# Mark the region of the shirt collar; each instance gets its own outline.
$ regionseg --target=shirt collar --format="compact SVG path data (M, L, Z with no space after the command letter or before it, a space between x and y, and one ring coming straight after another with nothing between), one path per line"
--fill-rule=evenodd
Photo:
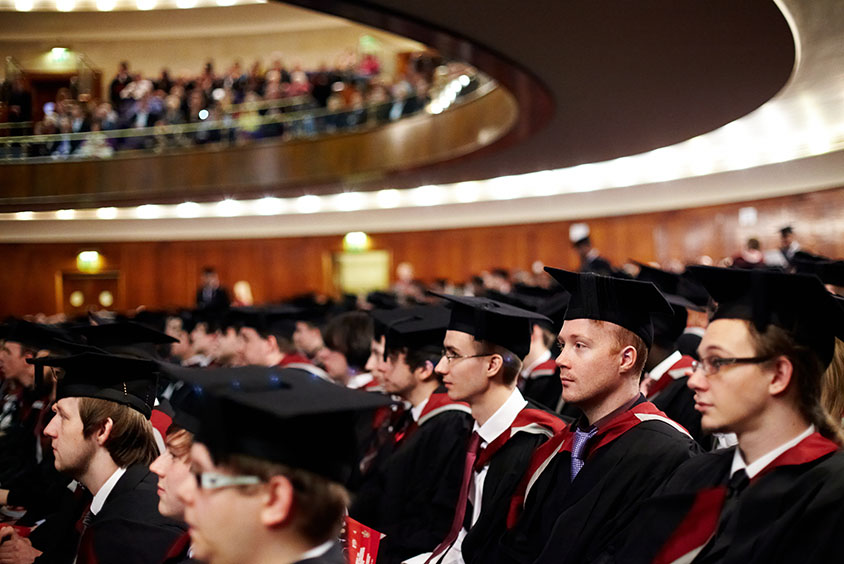
M752 463L748 465L745 461L741 452L740 445L735 450L730 473L730 477L738 471L744 469L750 479L754 478L772 462L782 454L788 450L794 447L810 435L816 431L814 425L810 425L806 430L796 437L770 451Z
M417 405L418 406L413 406L410 410L410 412L414 422L418 422L419 419L425 407L429 401L430 396L424 400Z
M639 403L646 401L642 394L638 394L637 396L598 420L588 426L588 427L584 424L588 423L585 416L583 416L576 421L572 429L579 429L583 431L586 431L594 427L600 430L604 426L618 415L627 411Z
M548 350L543 353L530 365L524 368L521 372L521 376L526 378L530 375L531 371L541 364L545 362L551 358L551 352L552 351Z
M682 354L679 350L675 351L665 359L655 366L649 373L649 378L655 381L657 381L677 362L682 358Z
M484 443L489 444L509 429L520 412L527 406L527 402L523 397L518 388L514 388L510 396L494 414L480 427L475 421L474 429L480 436Z
M317 558L327 553L333 546L335 541L334 540L330 540L309 550L302 554L299 558L300 561Z
M118 468L104 484L94 496L90 508L91 513L95 515L99 513L112 490L126 471L126 468Z

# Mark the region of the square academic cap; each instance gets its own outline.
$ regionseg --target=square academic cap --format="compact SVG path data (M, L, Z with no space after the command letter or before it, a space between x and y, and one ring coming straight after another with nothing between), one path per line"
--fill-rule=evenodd
M729 269L715 267L693 266L688 269L704 286L718 305L713 319L741 319L751 321L759 331L771 324L787 330L797 342L811 348L827 367L831 361L835 344L835 337L844 338L844 312L817 277L803 274L790 274L773 271Z
M448 301L446 305L451 309L451 314L448 329L462 332L472 335L476 340L489 342L504 347L522 359L529 353L533 321L540 320L551 321L543 315L508 304L481 297L459 296L431 293Z
M439 306L419 306L415 307L387 310L375 310L371 314L377 328L377 333L385 336L385 356L388 350L394 350L405 347L414 350L429 348L437 351L441 350L445 334L448 327L451 314L449 309Z
M146 418L150 417L156 394L158 368L156 363L150 360L126 356L91 352L62 357L51 356L28 360L32 365L62 368L65 374L57 380L56 400L68 397L88 397L106 400L128 406L142 413Z
M653 315L672 315L673 309L659 290L653 283L618 278L588 273L577 273L555 268L545 267L546 271L569 292L571 296L565 316L565 320L588 319L610 322L629 330L643 339L648 347L652 346L654 337Z
M229 377L229 383L222 386L203 384L205 376L201 371L185 376L195 388L202 399L198 418L200 422L197 440L207 446L216 461L230 456L240 454L309 471L341 483L347 480L359 453L354 429L358 412L370 410L390 404L391 400L383 395L349 389L332 383L300 369L268 367L215 368L216 375Z
M67 351L67 342L75 339L65 331L56 327L17 319L12 320L0 326L0 340L16 342L27 347L42 350Z
M295 329L295 321L304 309L299 307L285 304L262 307L247 307L232 309L229 313L232 323L241 327L250 327L262 334L270 334L281 335L291 339Z

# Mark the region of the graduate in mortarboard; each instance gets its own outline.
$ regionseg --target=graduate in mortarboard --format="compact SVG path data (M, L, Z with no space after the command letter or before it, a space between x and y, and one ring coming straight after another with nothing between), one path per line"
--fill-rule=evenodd
M442 377L450 399L468 403L474 420L473 431L465 451L461 488L449 531L431 554L419 554L412 562L483 563L493 562L498 551L498 540L505 526L508 503L527 466L532 451L564 427L563 421L555 414L525 399L516 386L523 359L530 350L531 320L542 317L536 313L485 298L441 295L452 311L443 343L443 353L435 369Z
M683 464L654 498L644 504L626 541L613 547L616 562L654 562L827 563L841 560L840 533L844 524L844 459L840 426L821 407L821 377L831 360L836 338L844 335L844 313L816 276L770 272L748 272L708 267L689 267L719 306L699 345L699 360L689 381L704 430L736 433L739 445L700 456Z
M35 522L54 509L68 481L55 471L49 441L43 439L43 430L49 420L50 405L54 398L54 379L27 361L54 352L59 354L72 338L63 328L20 320L11 320L0 327L0 371L4 374L2 413L0 417L0 504L15 507L22 507L27 511L29 522Z
M199 425L191 451L192 479L182 481L177 494L184 504L194 558L208 564L297 563L320 564L346 564L338 539L349 497L344 485L357 458L353 423L360 412L386 405L390 400L384 396L339 387L299 368L253 367L218 369L232 380L228 386L206 386L200 373L188 383L200 390L201 404L196 412Z
M709 297L705 290L684 276L639 263L640 270L638 280L654 283L663 294L673 309L673 313L654 317L654 341L649 351L641 386L644 395L670 418L679 423L708 451L713 441L712 437L702 432L699 412L694 409L693 391L686 386L692 365L696 358L696 352L705 327L689 326L693 319L699 319L708 306Z
M473 423L468 404L451 400L434 369L441 356L443 339L450 319L450 311L440 306L419 306L405 309L377 310L372 313L381 349L372 362L386 393L402 399L410 406L394 431L391 444L382 448L387 455L383 463L377 464L358 492L350 511L352 517L386 535L379 548L378 563L397 564L414 555L432 551L449 532L462 479L465 448Z
M10 543L27 549L42 562L74 562L81 564L112 562L143 563L161 561L170 545L183 531L182 524L161 516L157 509L156 478L147 467L159 453L149 420L156 394L157 366L153 361L126 356L87 352L67 357L48 357L32 360L37 365L62 369L63 375L58 377L54 416L43 432L50 439L55 458L55 468L76 480L80 487L74 502L35 528L27 540L14 533L1 547Z
M489 562L545 562L581 564L596 556L604 544L627 525L636 502L651 495L674 469L695 454L699 448L686 431L649 402L639 393L639 382L653 338L653 315L671 313L671 307L653 283L545 268L571 296L557 341L562 353L555 359L560 369L564 400L581 408L582 417L535 452L528 471L510 505L507 534L500 540L497 558Z

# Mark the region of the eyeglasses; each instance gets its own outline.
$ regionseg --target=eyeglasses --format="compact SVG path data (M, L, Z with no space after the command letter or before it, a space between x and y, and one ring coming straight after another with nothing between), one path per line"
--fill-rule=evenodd
M490 356L495 353L487 353L471 355L459 355L451 353L444 349L440 352L443 359L444 357L448 363L450 363L456 360L481 357Z
M699 361L693 361L691 365L692 372L696 372L698 369L702 369L703 373L708 376L716 373L724 366L739 364L756 364L766 362L775 357L771 356L763 356L761 357L729 358L713 357L708 357L704 358Z
M229 487L252 485L256 485L263 482L258 476L244 475L229 475L212 472L192 472L196 479L197 485L200 489L213 490Z

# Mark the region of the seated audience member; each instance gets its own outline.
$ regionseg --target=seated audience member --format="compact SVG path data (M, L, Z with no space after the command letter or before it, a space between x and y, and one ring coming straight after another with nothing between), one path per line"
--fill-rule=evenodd
M292 337L295 326L294 319L300 309L288 306L274 306L263 308L243 308L233 313L241 318L239 333L241 341L241 359L247 365L289 367L301 368L325 378L325 373L314 365L305 357L297 353L292 343Z
M675 469L699 449L686 431L649 402L639 393L639 382L654 337L653 316L671 313L671 307L652 283L545 268L571 296L558 339L561 351L556 361L560 369L565 402L579 406L583 415L570 427L539 448L512 504L508 518L509 529L499 543L497 558L489 562L549 562L578 564L592 560L611 537L627 526L636 502L648 498Z
M383 326L386 333L379 357L375 360L385 392L398 397L412 406L407 412L409 425L400 425L396 432L384 464L379 465L359 491L349 512L352 517L386 535L379 546L378 563L397 563L418 553L432 551L448 532L454 514L461 483L465 448L473 423L469 405L449 399L434 369L440 358L443 339L449 320L449 310L438 306L425 306L406 309L373 311L376 326Z
M370 373L364 371L368 360L373 334L373 321L366 312L347 312L334 317L325 327L323 338L325 345L317 354L316 360L325 370L333 381L350 388L371 390L380 385Z
M330 383L297 369L263 369L265 377L263 386L253 379L243 386L205 389L199 417L199 430L191 450L191 469L197 479L184 480L177 493L184 503L195 558L208 564L294 563L323 564L345 564L346 560L337 541L349 497L342 484L347 478L357 455L354 438L354 422L357 412L385 405L390 400L380 395L350 390ZM241 381L240 373L254 373L255 367L224 369L234 381ZM202 387L201 373L191 384Z
M65 373L58 381L54 417L43 432L52 440L56 469L73 477L83 488L68 510L50 517L25 539L4 529L3 535L9 537L0 550L9 548L28 553L31 561L38 556L39 561L89 563L121 562L138 563L160 562L173 542L183 531L182 525L161 515L157 510L156 479L147 466L159 455L149 419L155 397L157 368L155 362L123 356L93 353L84 353L68 357L47 357L34 361L37 365L61 368Z
M494 561L498 549L498 539L504 530L509 501L528 466L531 454L537 447L564 427L563 421L556 415L524 399L516 384L522 361L529 351L531 320L542 317L533 312L484 298L442 295L452 311L443 343L443 353L435 369L441 375L450 400L466 402L470 406L474 422L472 435L466 447L461 488L449 531L432 552L413 557L412 562L483 563Z
M64 351L74 337L56 327L18 320L0 326L0 370L4 376L7 403L4 407L4 427L0 436L0 504L26 508L24 523L34 523L57 508L69 479L55 471L53 455L48 441L43 440L43 432L48 420L49 407L54 398L54 381L51 374L35 367L29 361L37 357Z
M314 360L319 352L324 346L322 334L320 327L313 320L298 319L295 324L295 330L293 336L293 340L298 351L312 361Z
M608 548L617 563L660 562L825 563L835 561L840 551L838 534L844 521L844 456L841 452L842 437L838 422L831 419L821 405L822 373L833 357L836 336L844 335L844 313L815 276L701 267L689 267L719 305L699 347L700 360L690 380L704 430L736 433L739 445L700 456L681 465L657 494L642 507L625 539Z
M672 315L654 316L654 341L649 352L641 387L644 395L670 418L684 427L707 451L713 439L701 432L700 413L694 409L694 392L686 386L694 357L680 350L678 343L682 337L684 346L697 348L703 332L686 332L690 310L703 311L701 307L691 301L684 295L684 289L688 283L685 278L678 274L639 264L640 270L638 280L653 283L662 291L674 311Z
M190 472L190 450L193 443L194 433L173 423L165 436L165 450L153 462L150 466L150 470L158 476L158 490L159 500L158 509L161 515L181 522L184 522L184 504L176 493L184 480L194 479ZM190 561L190 537L186 531L170 546L164 560L168 564L175 564Z

